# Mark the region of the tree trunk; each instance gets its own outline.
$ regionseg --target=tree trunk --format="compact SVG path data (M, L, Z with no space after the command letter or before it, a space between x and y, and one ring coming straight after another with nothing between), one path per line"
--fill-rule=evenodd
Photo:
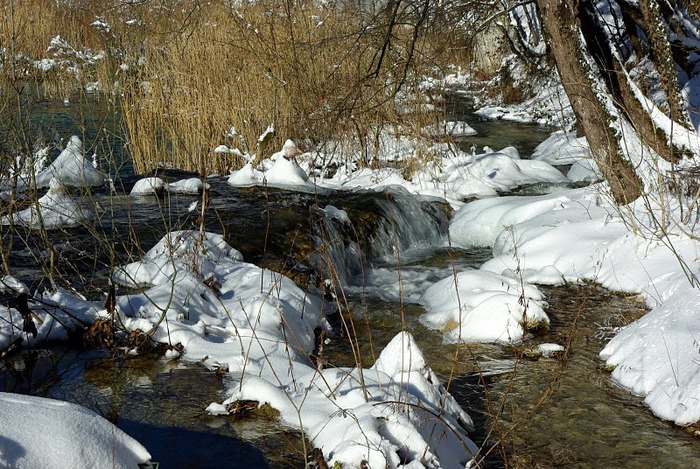
M661 84L668 102L671 119L688 128L692 128L691 122L682 99L676 70L676 66L669 41L665 22L662 17L659 6L656 0L639 0L639 5L645 22L648 26L648 35L653 53L655 66L661 77Z
M610 186L615 201L620 204L630 203L642 194L642 184L634 170L624 156L620 146L618 131L621 117L616 111L606 87L599 79L599 72L583 41L583 37L578 20L579 9L573 10L570 0L537 0L545 29L550 39L549 43L565 90L571 103L578 122L587 138L593 157Z
M607 85L607 90L620 111L629 121L644 145L652 149L655 153L668 162L677 163L683 155L683 150L669 143L670 138L651 118L647 108L634 92L632 81L624 67L619 54L614 53L609 43L606 39L606 31L599 18L581 2L578 18L587 49L596 61L598 68L601 72Z

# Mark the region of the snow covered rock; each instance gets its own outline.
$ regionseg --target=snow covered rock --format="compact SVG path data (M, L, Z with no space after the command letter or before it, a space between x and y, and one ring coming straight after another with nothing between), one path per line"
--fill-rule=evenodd
M146 177L137 181L130 192L130 196L140 196L161 195L166 189L166 185L162 178L156 177Z
M65 467L70 468L113 468L136 469L140 463L148 462L151 456L143 446L107 420L81 406L67 402L37 397L0 392L0 413L2 420L0 427L0 466L10 468L39 469Z
M549 324L549 319L543 310L544 298L540 291L532 285L522 284L519 280L480 270L459 272L455 277L445 278L426 290L420 301L428 311L419 318L426 327L443 331L445 343L470 342L510 342L522 339L527 328L545 326Z
M203 183L201 179L197 177L180 180L169 184L168 185L168 192L173 193L191 195L201 194L203 190L208 190L211 186L207 183Z
M39 172L35 176L37 187L45 187L49 186L52 179L55 178L61 182L64 186L79 187L87 187L103 185L106 181L105 175L89 161L85 158L83 146L82 142L78 136L72 136L65 148L53 162L45 169Z

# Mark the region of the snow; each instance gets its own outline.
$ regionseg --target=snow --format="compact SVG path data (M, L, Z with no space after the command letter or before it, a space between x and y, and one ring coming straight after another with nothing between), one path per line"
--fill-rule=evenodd
M60 180L65 186L82 187L98 186L105 184L106 178L104 174L89 161L85 158L83 146L82 142L79 137L74 135L69 140L66 147L52 163L45 169L36 174L36 187L47 187L53 178Z
M594 160L590 159L581 159L574 162L567 173L567 178L575 183L580 182L596 182L604 179L602 174Z
M679 207L654 204L652 199L640 199L623 211L610 204L605 185L598 185L537 197L507 197L475 201L463 207L452 220L450 228L452 242L457 246L492 246L494 258L485 263L478 272L497 274L517 281L522 285L593 281L607 288L640 295L653 310L645 316L622 330L601 353L601 358L614 368L612 379L636 394L641 395L656 415L684 426L700 419L700 369L696 364L698 330L695 305L700 298L696 285L700 270L697 261L700 256L700 243L684 234L684 226L665 224L666 234L658 229L656 220L664 219L662 213L679 213ZM465 294L460 296L464 304L473 294L458 281ZM468 316L462 316L462 329L468 329ZM446 340L454 340L451 331L446 331ZM636 225L635 231L629 228L630 219ZM500 304L495 302L488 308L497 308ZM689 227L697 221L688 219Z
M321 315L320 300L303 291L285 276L244 262L239 252L228 245L219 234L179 230L165 236L138 261L124 266L115 272L114 281L132 287L147 287L142 293L119 296L117 302L120 323L128 330L150 331L157 341L184 346L183 359L202 363L207 367L227 370L231 378L226 392L229 397L222 403L213 403L208 410L216 414L222 413L237 400L253 400L279 410L281 424L302 429L315 446L321 448L328 460L350 466L365 458L372 467L401 467L397 452L406 446L412 450L409 467L463 467L476 448L466 435L464 428L471 428L471 420L441 387L437 378L427 366L410 334L401 334L393 340L370 369L318 369L310 365L308 357L314 347L314 328L326 326ZM342 217L341 211L327 207L329 213ZM400 363L395 363L396 357L403 357Z
M591 157L589 148L585 137L576 137L574 132L566 132L562 130L555 132L547 139L535 148L532 155L532 159L546 162L553 165L567 165L572 164L582 159Z
M207 190L211 187L208 183L204 183L200 178L196 177L179 180L172 183L166 183L161 177L145 177L137 181L130 192L130 196L139 197L159 195L163 194L167 192L174 194L195 195L201 194L203 190Z
M87 409L76 404L44 398L0 392L0 413L2 420L0 427L0 466L21 469L60 467L82 468L97 467L134 469L141 463L149 461L151 456L147 450L135 440L107 420Z
M419 318L425 326L442 331L446 343L469 342L516 342L523 338L528 325L549 325L549 319L542 309L544 305L543 296L535 286L522 284L516 279L480 270L459 272L455 277L448 277L436 283L425 292L420 301L428 312Z
M313 185L306 171L304 171L294 159L287 159L285 152L292 151L289 146L285 149L281 150L262 162L258 168L254 168L251 162L239 170L234 172L229 176L228 183L233 186L240 186L242 187L260 185L266 185L293 190L310 191L313 189Z
M367 461L369 467L430 467L461 468L468 464L477 447L466 435L464 429L472 427L471 419L441 386L437 377L427 365L411 334L403 332L395 336L382 352L373 366L360 372L357 368L333 368L320 371L295 363L295 367L306 371L292 379L280 377L277 383L249 374L223 406L239 399L249 399L267 403L281 411L281 421L287 425L300 426L316 447L320 448L331 467L337 464L353 467L360 461ZM222 412L222 406L210 406L210 412Z
M670 297L665 302L642 318L624 329L610 341L601 354L607 365L616 367L612 373L612 378L633 393L644 397L644 401L659 417L672 421L678 425L688 425L700 421L700 367L697 360L700 329L697 319L697 306L700 301L700 289L682 289Z
M177 181L168 185L168 191L171 193L194 195L201 194L203 190L208 190L211 186L207 183L203 183L200 178L195 177L193 178L189 178Z
M277 152L256 167L249 163L229 176L228 183L234 186L248 186L263 185L305 191L311 191L317 188L332 190L382 190L395 186L401 186L410 193L426 197L444 198L455 208L461 207L465 200L476 197L490 197L526 184L545 183L564 186L571 182L562 173L546 162L520 159L516 149L509 147L497 152L485 147L484 153L473 155L444 144L437 144L430 148L435 154L437 164L431 165L422 164L408 180L400 169L391 167L357 168L350 164L341 165L331 178L314 177L314 161L338 161L318 152L310 152L290 160L285 158L283 151ZM389 148L389 154L397 155L399 159L410 158L417 150L409 141L385 137L383 141Z
M143 196L158 195L164 192L166 185L163 179L158 177L146 177L138 180L133 187L130 193L131 196Z
M80 226L90 221L92 213L81 208L67 191L61 181L55 177L51 179L48 192L37 201L36 205L32 204L27 208L11 215L4 216L0 221L3 225L21 225L37 229L44 228L48 230Z
M537 346L538 351L543 357L547 358L552 357L557 355L555 354L561 353L565 351L565 349L562 345L550 343L542 343Z
M440 332L446 343L473 342L517 343L528 339L531 328L547 328L546 300L536 285L591 281L607 287L640 295L653 311L621 331L600 354L614 370L611 378L643 398L655 414L683 425L700 420L700 377L692 357L697 353L694 307L700 296L687 279L698 275L699 244L685 233L694 229L698 216L690 212L682 226L667 222L660 231L656 221L680 209L666 200L641 199L623 210L611 204L607 186L601 183L577 189L564 188L569 180L546 161L521 160L513 147L496 151L486 148L482 154L457 153L441 157L439 166L418 169L409 182L397 168L355 169L346 164L332 178L310 177L313 154L285 157L284 149L255 167L250 164L228 177L229 184L267 184L307 191L318 187L330 189L386 188L398 197L443 197L458 209L449 225L450 241L457 248L491 247L493 257L478 269L405 268L402 287L398 289L395 269L376 267L367 269L367 290L389 300L401 299L422 304L426 310L419 321ZM330 463L351 466L364 459L373 467L464 467L477 449L467 435L472 421L441 386L409 332L398 333L370 368L318 368L308 359L315 346L315 330L329 328L320 299L304 291L284 275L250 264L219 234L194 230L168 233L137 261L117 268L112 280L133 289L116 298L117 322L128 331L142 330L160 342L176 346L165 352L166 358L192 361L228 373L223 400L207 407L213 414L227 414L238 400L249 400L278 409L280 424L301 430ZM32 304L38 331L36 339L20 332L23 317L15 308L3 306L3 316L11 319L0 324L0 349L20 338L26 343L65 339L70 329L108 316L102 305L62 290L43 295L42 302L62 307L48 314L44 305ZM597 173L570 148L584 146L570 134L557 133L538 149L538 155L550 162L574 161L572 179L588 181ZM155 177L138 180L132 195L146 195L164 191L194 193L206 188L198 177L169 183ZM557 192L540 196L492 197L498 193L534 180L563 184ZM65 207L69 199L61 182L54 178L48 194L38 202L40 207ZM320 212L341 224L351 223L348 212L328 204ZM17 279L6 277L2 289L10 293L29 292ZM562 351L555 343L537 346L543 356ZM78 218L78 210L56 221L58 227ZM17 219L32 223L31 212L15 214ZM476 195L486 198L465 203L465 199ZM678 260L685 259L685 272Z

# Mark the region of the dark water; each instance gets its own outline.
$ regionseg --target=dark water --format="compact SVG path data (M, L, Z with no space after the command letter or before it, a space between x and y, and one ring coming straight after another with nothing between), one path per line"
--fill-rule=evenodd
M470 152L473 144L477 153L481 152L485 145L497 151L509 146L515 147L518 151L521 158L525 159L531 156L535 147L548 138L555 129L535 124L527 124L503 120L493 121L485 119L474 112L473 104L471 98L449 93L446 97L446 109L448 118L467 122L479 134L462 138L457 142L460 148L464 151Z
M52 155L56 156L65 146L71 135L77 135L82 139L87 156L97 153L102 170L112 175L133 173L133 167L127 151L128 146L122 129L121 114L114 101L98 94L85 94L73 96L70 101L60 101L42 98L41 90L27 84L23 92L27 98L27 109L29 132L35 139L35 143L42 146L47 145L52 148Z
M110 420L144 445L161 468L195 468L230 467L231 463L253 467L303 467L302 442L297 434L280 428L274 421L258 420L236 420L207 414L204 410L209 403L222 401L223 384L216 374L199 365L168 361L153 356L117 358L104 351L59 347L24 352L7 362L7 367L0 374L0 389L8 391L70 401L87 407Z

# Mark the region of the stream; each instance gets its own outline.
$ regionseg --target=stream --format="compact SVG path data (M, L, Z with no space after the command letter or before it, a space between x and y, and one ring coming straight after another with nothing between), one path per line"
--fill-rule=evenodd
M340 314L355 321L363 366L370 366L384 345L402 328L413 333L428 362L476 423L476 431L469 436L484 449L483 467L700 467L700 442L687 431L655 418L639 399L613 384L597 355L616 330L644 314L644 307L635 299L590 285L544 286L551 323L549 330L514 347L489 344L443 345L440 333L427 329L418 320L424 309L413 302L427 286L460 270L475 269L491 257L489 249L451 250L445 247L443 238L451 212L448 206L389 191L306 194L273 189L229 187L224 178L213 178L205 222L207 229L220 233L250 262L284 272L304 286L315 282L309 272L323 268L323 260L313 256L318 243L328 241L333 263L347 291L348 309L328 318L336 331L323 351L329 363L336 366L354 365L340 323ZM142 443L163 469L228 466L265 467L304 467L300 435L264 418L237 419L210 416L203 410L209 403L223 401L223 381L198 363L165 360L162 356L125 357L76 345L54 345L20 352L0 365L0 390L56 398L78 403L103 415ZM51 234L61 274L89 297L99 298L107 283L110 255L124 261L138 256L169 230L199 227L198 212L187 210L198 197L181 195L136 198L97 192L86 200L99 215L92 234L76 228ZM546 130L514 123L474 122L482 143L497 148L514 144L524 155L549 134ZM11 258L14 272L34 290L47 282L41 273L45 258L37 241ZM534 357L529 351L539 343L571 344L569 360ZM331 204L347 212L355 232L323 213L323 208ZM126 195L137 178L125 173L119 182ZM158 174L175 181L188 175L173 171ZM67 124L54 122L68 136Z

